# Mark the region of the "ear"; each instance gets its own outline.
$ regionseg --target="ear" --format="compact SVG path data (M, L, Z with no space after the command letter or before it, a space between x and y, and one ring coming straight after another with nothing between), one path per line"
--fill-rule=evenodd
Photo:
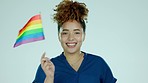
M61 41L61 33L63 29L62 27L61 27L58 32L58 37L60 43Z
M85 35L87 34L83 33L82 39L84 42L85 39Z
M58 39L60 43L61 41L61 35L59 31L58 35Z

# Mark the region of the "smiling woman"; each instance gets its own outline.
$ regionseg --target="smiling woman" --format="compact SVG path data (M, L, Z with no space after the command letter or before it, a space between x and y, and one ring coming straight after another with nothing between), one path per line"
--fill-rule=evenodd
M41 59L41 64L38 69L36 75L35 80L32 82L35 83L114 83L116 82L116 78L114 78L112 73L108 65L107 64L100 56L84 52L85 51L81 51L81 47L83 42L85 39L85 28L86 28L84 19L85 20L86 18L88 13L88 9L87 9L85 4L83 3L82 3L71 1L65 0L67 1L62 1L59 5L55 6L58 8L54 10L57 12L54 15L54 20L57 22L58 26L58 32L59 40L63 49L63 52L59 55L56 57L49 60L48 57L45 57L45 52L43 55Z
M80 52L80 48L84 39L84 37L85 35L81 26L79 22L78 24L78 22L74 20L72 22L71 20L66 22L62 25L61 30L60 34L59 32L60 36L59 34L60 38L59 36L60 39L59 39L63 48L65 53L69 55L70 54L75 54L77 51L78 55Z

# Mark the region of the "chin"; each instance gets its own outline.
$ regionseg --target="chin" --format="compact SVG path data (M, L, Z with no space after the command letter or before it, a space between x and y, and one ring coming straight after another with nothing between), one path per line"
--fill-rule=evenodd
M67 53L73 54L77 52L73 50L69 50L68 49Z
M78 52L79 51L81 50L71 49L66 49L68 50L64 50L68 53L73 54Z

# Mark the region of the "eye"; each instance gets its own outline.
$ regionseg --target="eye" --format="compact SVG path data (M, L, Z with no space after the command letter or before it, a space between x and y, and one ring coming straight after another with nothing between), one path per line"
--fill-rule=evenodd
M67 32L62 32L62 35L67 35L69 33Z
M80 32L75 32L75 34L80 34Z

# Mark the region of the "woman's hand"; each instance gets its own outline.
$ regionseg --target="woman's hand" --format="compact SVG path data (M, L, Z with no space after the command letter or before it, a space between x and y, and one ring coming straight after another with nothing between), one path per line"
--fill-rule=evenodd
M41 58L41 66L43 70L46 75L47 76L45 77L53 80L54 76L55 67L53 63L52 63L48 57L45 57L45 53L44 53Z

